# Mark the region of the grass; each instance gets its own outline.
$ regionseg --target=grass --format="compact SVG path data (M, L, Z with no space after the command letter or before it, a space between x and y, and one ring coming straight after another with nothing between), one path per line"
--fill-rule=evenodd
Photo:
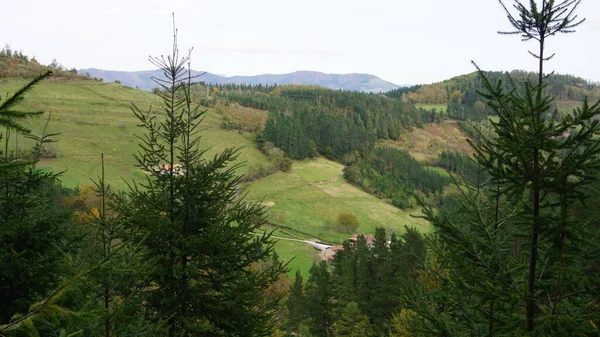
M151 107L159 108L161 103L157 96L147 92L111 83L103 83L87 81L45 81L36 86L26 97L20 107L25 110L41 110L46 112L42 118L37 118L25 123L36 133L40 133L46 118L51 114L48 132L62 133L55 138L58 142L51 147L56 154L57 158L43 160L38 166L56 171L65 171L61 179L66 186L76 186L90 183L90 178L96 177L99 173L100 154L104 152L107 174L113 187L121 189L126 187L124 180L139 179L144 176L143 172L135 167L132 154L138 152L138 141L133 134L143 134L144 130L136 126L138 122L131 110L131 103L136 104L143 112ZM228 147L242 147L238 162L263 165L268 162L267 158L255 148L252 135L221 129L221 116L209 110L201 127L202 147L209 149L206 155L211 156ZM9 80L3 79L0 83L0 94L12 93L27 82L23 80ZM22 149L33 145L20 137L19 145ZM240 173L246 172L246 165L240 169Z
M416 104L414 105L418 108L422 108L426 110L430 110L434 109L439 112L445 113L447 108L447 104Z
M443 167L430 166L426 166L427 169L438 173L439 174L446 177L450 177L451 176L446 169L442 168Z
M377 144L397 147L409 153L417 160L427 165L436 165L438 162L438 156L443 151L455 151L467 154L473 153L466 140L467 136L452 119L438 123L430 123L426 124L421 128L414 128L408 133L404 134L400 140L396 141L382 141Z
M64 185L73 187L87 184L100 173L100 156L104 152L108 182L116 189L126 188L126 181L139 180L146 175L136 167L132 156L138 149L138 141L133 134L142 134L144 130L137 127L137 120L130 109L132 102L143 110L161 106L158 97L150 93L115 84L86 81L44 81L29 92L20 107L24 110L41 110L46 112L43 117L30 120L25 123L36 133L40 133L47 117L51 115L48 132L58 132L57 143L51 145L50 150L56 154L56 158L41 160L39 167L54 171L65 171L61 178ZM411 217L410 213L421 214L417 211L405 212L345 182L342 175L343 165L321 158L314 160L295 162L291 173L279 172L249 184L245 187L250 201L262 201L270 206L269 219L273 224L290 228L277 229L273 235L301 239L319 238L333 242L341 242L351 234L340 232L335 223L340 213L351 213L358 217L360 233L374 233L376 227L384 227L390 232L402 233L405 225L416 227L425 233L430 230L429 224L422 220ZM202 145L210 156L228 147L242 147L238 161L250 165L265 165L269 160L256 148L252 134L221 129L222 116L210 110L201 126ZM312 263L319 260L318 251L307 244L280 240L274 247L284 261L290 260L291 276L297 268L306 276ZM0 84L0 93L12 93L27 81L1 79ZM29 149L32 144L20 136L17 143L21 149ZM245 173L247 165L240 168L239 173ZM16 145L13 138L9 144L11 148Z
M429 223L421 219L414 218L410 214L421 215L420 211L414 210L407 212L400 210L346 182L343 178L343 165L323 158L295 162L290 173L279 172L254 182L246 187L247 199L270 204L269 211L269 219L273 224L289 227L297 231L313 234L300 239L321 239L338 244L349 237L350 233L341 232L335 224L340 213L351 213L357 217L359 224L358 232L365 234L373 234L376 227L384 227L388 233L403 233L405 225L415 227L424 233L430 231ZM306 272L313 259L318 258L318 252L312 248L303 248L301 243L278 243L278 254L285 260L297 255L298 250L309 254L310 259L303 255L301 260L293 262L292 267L299 266L302 272Z

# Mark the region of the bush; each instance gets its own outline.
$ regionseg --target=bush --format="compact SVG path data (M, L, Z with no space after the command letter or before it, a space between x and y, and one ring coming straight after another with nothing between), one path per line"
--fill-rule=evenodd
M340 213L338 217L338 224L341 230L342 230L349 233L354 233L358 229L359 225L358 221L355 215L347 213Z

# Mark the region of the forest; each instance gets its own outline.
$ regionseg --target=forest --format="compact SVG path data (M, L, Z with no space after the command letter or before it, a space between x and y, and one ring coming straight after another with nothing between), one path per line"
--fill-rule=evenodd
M218 92L218 96L228 102L270 111L263 130L256 139L259 147L266 142L282 150L285 156L292 159L300 160L321 155L346 164L344 176L348 181L375 195L384 198L397 207L410 208L414 206L412 196L417 190L427 195L441 192L451 181L434 171L428 170L406 153L396 149L379 147L376 142L380 140L397 140L412 127L421 127L424 123L433 122L440 117L433 112L418 108L410 103L406 103L380 95L326 89L318 87L296 86L263 86L221 85L195 88L200 91Z
M485 104L485 99L478 93L486 88L480 73L476 72L470 74L458 76L445 81L428 85L418 85L391 90L384 94L390 97L418 104L442 104L447 106L446 111L448 117L459 120L483 121L494 114L494 110ZM587 97L591 102L600 99L600 85L572 75L550 73L546 79L544 93L555 98L554 107L564 102L581 101ZM526 82L535 80L537 73L518 70L514 70L510 72L484 71L485 76L493 83L500 83L502 89L508 91L514 88L524 88Z
M179 53L176 28L171 55L150 58L150 62L164 73L167 79L155 79L161 104L147 110L135 104L130 105L140 131L136 136L135 168L144 172L140 180L127 182L128 189L112 190L110 182L120 178L105 173L105 154L98 154L101 171L91 187L67 188L60 183L61 173L39 167L57 134L47 130L52 114L24 109L30 92L43 81L62 81L78 75L55 64L46 67L6 47L0 54L3 75L28 77L26 84L0 101L0 135L4 145L0 152L0 336L271 336L336 337L461 336L599 336L600 317L600 102L595 85L567 76L546 76L549 58L545 45L558 34L573 34L584 21L576 15L580 0L528 2L500 3L508 19L509 30L501 32L535 43L538 49L531 52L540 72L497 73L482 71L442 83L426 102L448 105L447 113L418 108L431 88L423 85L379 95L297 86L193 85L189 68L191 53ZM378 227L373 235L357 235L329 248L336 253L313 264L307 276L290 270L273 249L277 241L268 230L268 210L262 202L247 202L239 187L246 178L237 173L239 150L229 148L209 156L199 143L208 106L216 102L268 110L263 130L256 135L256 146L268 156L273 169L290 175L294 164L319 155L344 163L344 179L401 208L420 207L417 216L431 223L430 233L408 227L395 234ZM399 139L406 131L441 118L451 118L467 132L473 156L444 150L437 159L448 175L424 166L406 152L380 142ZM569 112L556 110L558 100L583 100ZM39 135L29 128L31 118L44 118L46 126ZM249 132L234 121L224 119L225 127L238 128L238 133ZM22 151L16 139L27 139L35 145Z

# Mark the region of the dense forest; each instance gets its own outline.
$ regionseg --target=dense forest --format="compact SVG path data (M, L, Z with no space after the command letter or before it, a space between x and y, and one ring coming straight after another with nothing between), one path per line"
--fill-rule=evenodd
M428 85L419 85L392 90L386 93L387 96L409 102L420 104L443 104L447 105L446 113L451 119L481 121L494 114L493 110L488 107L477 92L485 90L485 85L480 75L476 72L470 74L458 76L445 81ZM556 101L583 101L586 97L592 101L600 99L600 86L575 76L558 74L553 73L548 76L546 82L545 93L554 97ZM508 91L515 87L522 89L527 81L532 82L536 81L537 73L516 70L509 72L488 71L484 72L488 80L494 83L501 83L501 88Z
M347 164L344 175L347 180L370 193L389 200L393 205L404 208L414 206L412 195L418 190L428 195L441 191L450 181L436 172L428 170L406 153L392 148L381 148L375 145L378 140L396 140L412 127L420 127L425 123L435 121L439 116L432 112L417 108L412 104L374 94L330 90L318 87L296 86L261 86L221 85L204 88L200 85L196 91L203 92L216 92L220 98L226 101L269 111L264 130L257 138L258 146L262 148L264 143L272 144L283 152L287 157L300 160L321 155Z
M235 88L220 86L218 91L220 96L228 100L242 105L269 111L269 117L265 127L264 138L285 152L292 159L310 158L320 154L339 161L347 153L370 151L377 139L398 139L402 131L411 126L418 126L430 121L429 113L408 104L379 95L326 89L318 87L296 86L262 87L249 87L239 86Z
M345 242L334 258L330 266L325 261L313 264L308 278L305 282L300 274L296 274L295 280L290 289L287 302L287 319L281 330L292 335L297 331L303 336L385 336L395 337L404 336L408 328L403 318L403 313L398 309L401 301L400 283L418 279L423 271L427 253L426 241L418 231L408 228L402 236L392 235L388 237L383 229L379 228L369 239L359 235L357 242Z
M371 193L375 195L389 199L394 206L402 208L411 208L415 206L412 202L412 196L417 190L429 195L435 193L441 193L444 187L449 184L451 180L423 166L409 154L396 148L386 147L377 147L363 157L356 158L344 168L344 178Z

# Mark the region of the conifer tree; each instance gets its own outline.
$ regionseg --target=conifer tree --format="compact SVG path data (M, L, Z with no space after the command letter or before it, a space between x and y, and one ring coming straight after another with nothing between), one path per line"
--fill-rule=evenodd
M323 261L319 263L314 263L309 271L310 275L305 288L305 312L310 333L316 337L326 337L331 335L333 321L334 321L332 312L334 292L332 281L333 281L326 262Z
M543 93L547 85L544 64L554 56L545 56L546 39L559 33L569 33L582 22L574 13L580 2L576 0L558 1L542 0L540 5L533 0L526 6L515 0L515 15L501 2L514 29L506 34L518 34L525 40L535 40L540 50L532 54L538 61L539 70L536 82L527 82L518 88L513 82L511 90L506 91L502 82L494 83L480 70L480 75L485 89L480 94L499 117L498 122L493 122L494 136L481 135L480 143L471 142L477 162L491 178L482 184L466 183L457 197L460 207L456 214L442 210L438 215L428 209L428 217L438 229L432 247L436 260L430 266L430 281L425 293L413 293L412 303L421 318L421 328L449 335L463 333L481 335L587 335L599 333L592 311L586 309L598 300L591 262L597 257L598 237L581 217L576 216L574 210L584 204L589 192L586 187L594 180L600 166L600 143L596 137L600 132L600 102L590 106L587 101L570 114L562 116L552 107L552 98Z
M153 111L143 112L134 106L133 110L147 134L140 136L140 151L135 157L138 167L148 173L145 182L131 187L129 212L123 209L130 226L138 231L146 248L145 258L149 261L144 288L145 305L153 312L156 320L164 324L167 336L265 336L271 334L278 298L263 298L265 291L284 269L281 263L269 264L259 270L251 268L253 264L268 260L273 250L273 243L268 234L257 236L251 234L265 223L264 207L248 203L238 196L239 177L235 173L238 166L232 164L237 156L237 150L229 149L208 159L201 145L198 128L205 112L191 102L190 52L181 58L178 48L176 30L171 55L149 58L165 73L166 79L154 79L161 87L162 110L158 112Z
M304 309L305 305L305 300L303 288L304 287L303 280L302 276L299 270L295 273L295 280L292 286L290 287L286 304L287 308L287 320L284 325L286 331L294 333L299 331L300 326L304 320L306 314Z
M333 325L333 336L338 337L369 337L372 333L371 325L369 321L369 317L361 313L359 306L356 302L351 302L346 305L342 311L341 316Z
M56 134L47 134L45 127L41 136L35 136L22 123L25 119L42 114L40 111L30 112L20 110L18 105L24 98L24 94L51 73L45 73L35 78L19 90L0 103L0 139L4 141L3 148L0 152L0 307L0 322L9 322L13 315L26 313L30 305L41 298L59 282L58 262L60 255L58 242L64 233L63 225L66 221L67 216L56 207L55 190L57 174L40 171L36 166L43 153L44 144L52 142L51 137ZM23 136L33 139L36 144L29 155L20 155L19 149L11 149L9 139L13 137Z

